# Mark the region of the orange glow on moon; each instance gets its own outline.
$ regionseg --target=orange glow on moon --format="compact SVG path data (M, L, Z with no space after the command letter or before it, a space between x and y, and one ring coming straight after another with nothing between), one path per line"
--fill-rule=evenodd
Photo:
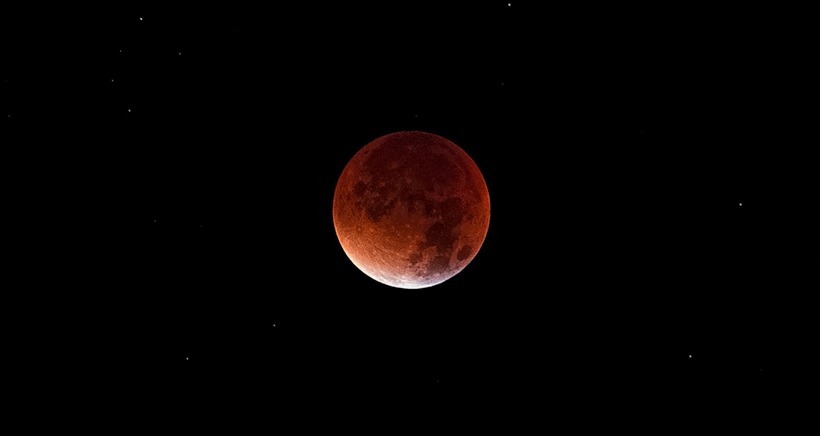
M463 270L476 255L483 243L489 226L490 212L489 192L479 168L466 152L452 142L440 136L423 132L409 131L389 134L374 140L357 152L344 168L336 186L333 204L334 227L343 250L356 267L376 281L394 287L412 289L430 287L448 280Z

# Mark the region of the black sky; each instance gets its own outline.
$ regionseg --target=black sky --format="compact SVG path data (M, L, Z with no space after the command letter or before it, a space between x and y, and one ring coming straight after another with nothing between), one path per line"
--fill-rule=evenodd
M52 351L58 363L38 361L38 368L61 367L54 379L78 383L75 370L104 381L104 393L188 408L236 397L264 406L273 392L322 397L372 395L405 404L426 404L436 410L482 411L545 419L632 408L697 414L707 405L731 404L762 412L775 393L795 384L816 362L803 341L812 324L808 297L818 289L817 143L805 135L808 61L800 47L807 31L794 17L765 11L581 6L573 8L502 2L449 6L431 2L321 5L291 2L277 6L143 7L40 15L6 14L0 126L11 196L25 204L16 215L39 230L18 258L23 263L42 257L57 264L50 272L34 268L17 304L38 314L30 329L43 328L48 339L23 343L31 349ZM472 264L450 281L429 289L409 291L385 287L364 276L345 258L332 227L331 202L336 180L348 159L371 139L398 130L424 130L449 138L467 151L482 169L491 194L492 216L487 240Z

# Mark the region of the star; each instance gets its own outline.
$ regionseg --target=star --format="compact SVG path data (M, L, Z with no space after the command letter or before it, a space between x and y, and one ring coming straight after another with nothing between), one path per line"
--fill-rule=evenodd
M272 324L273 327L277 327L277 324L275 323Z
M741 207L743 206L743 203L741 202L737 204Z
M511 3L508 3L507 6L510 7L511 7Z
M128 108L130 109L127 109L127 112L130 113L132 112L132 109Z
M692 359L694 357L692 356L694 355L690 354L688 355L689 359Z
M180 56L183 54L180 52L178 52L178 55Z

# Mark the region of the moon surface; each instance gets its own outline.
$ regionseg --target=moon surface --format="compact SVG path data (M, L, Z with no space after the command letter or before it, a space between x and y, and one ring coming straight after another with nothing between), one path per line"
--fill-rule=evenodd
M478 167L466 152L452 142L438 135L416 131L391 133L375 139L355 154L344 168L336 186L333 204L333 217L336 234L345 253L356 267L376 281L396 288L415 289L437 285L455 276L469 264L482 246L489 227L490 203L487 185Z

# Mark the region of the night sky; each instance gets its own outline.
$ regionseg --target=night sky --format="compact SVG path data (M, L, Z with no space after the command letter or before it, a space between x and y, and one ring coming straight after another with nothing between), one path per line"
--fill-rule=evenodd
M10 195L25 205L15 217L38 229L17 260L48 259L54 268L32 267L18 306L35 317L22 331L43 328L40 340L21 343L50 358L32 360L58 386L100 386L99 398L126 398L167 410L193 410L236 401L265 408L277 401L317 408L313 401L334 398L337 410L359 396L429 416L479 418L495 423L558 420L590 424L672 415L677 419L734 408L764 415L780 391L802 383L804 373L818 364L808 338L820 264L817 195L817 143L800 132L809 119L802 82L809 60L799 47L805 28L763 11L535 6L535 2L490 2L445 8L440 2L399 1L388 4L283 2L262 6L132 7L23 19L10 13L3 17L4 62L0 72L0 134ZM462 147L478 163L489 188L492 208L489 232L482 248L465 270L442 285L420 290L391 289L368 278L347 259L334 233L331 211L335 183L348 160L371 139L400 130L421 130L444 136Z

